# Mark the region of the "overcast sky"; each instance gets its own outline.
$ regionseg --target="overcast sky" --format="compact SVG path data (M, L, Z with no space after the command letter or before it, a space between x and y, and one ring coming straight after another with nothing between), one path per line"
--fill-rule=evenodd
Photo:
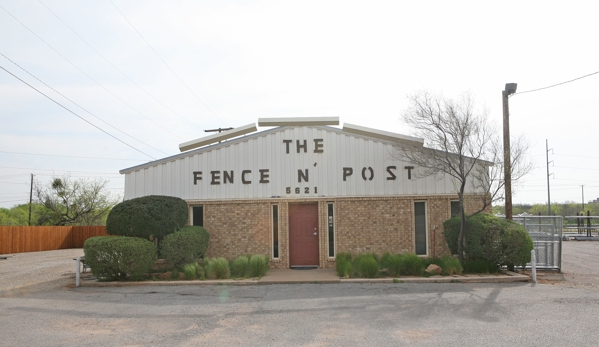
M411 131L399 118L408 105L406 97L423 89L452 98L469 91L501 132L502 116L501 92L508 81L518 83L518 92L541 88L599 71L598 7L594 1L304 1L134 1L0 0L0 66L123 143L74 115L0 68L0 208L28 202L30 173L43 182L68 172L73 177L106 178L113 193L121 193L125 182L118 170L179 153L178 144L207 135L202 130L247 125L262 117L300 117L333 116L344 122L410 135ZM510 98L511 134L523 134L532 145L529 155L536 168L515 188L514 203L547 203L546 140L550 143L551 202L582 201L582 184L586 201L599 198L599 73L567 84Z

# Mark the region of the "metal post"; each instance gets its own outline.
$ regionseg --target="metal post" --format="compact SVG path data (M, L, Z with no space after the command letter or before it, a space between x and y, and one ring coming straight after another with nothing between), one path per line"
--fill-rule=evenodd
M31 174L31 178L30 193L29 210L28 226L31 226L31 220L32 202L32 197L33 179L34 174Z
M76 287L79 287L80 285L80 268L81 258L79 257L77 258L76 259L76 266L77 264L76 273Z
M509 95L507 90L502 91L503 111L503 135L504 157L504 178L505 200L505 215L507 220L512 220L512 202L511 179L511 164L510 145L509 122L509 112L508 97Z
M531 259L532 277L532 282L535 283L537 282L536 271L536 256L534 248L531 252Z
M550 183L549 178L550 176L549 171L549 167L548 152L549 152L548 145L548 141L546 138L546 152L547 172L547 184L548 204L548 216L551 216L551 211L550 192Z

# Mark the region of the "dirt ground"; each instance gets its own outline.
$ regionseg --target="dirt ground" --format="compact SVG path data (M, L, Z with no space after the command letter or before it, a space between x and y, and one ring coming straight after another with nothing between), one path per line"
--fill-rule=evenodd
M6 295L17 290L21 293L25 291L36 291L59 287L74 286L75 282L75 270L76 262L72 259L83 255L83 249L70 249L68 250L46 251L4 255L7 259L0 259L0 295ZM589 241L564 241L562 252L562 273L555 271L539 271L537 275L538 282L548 284L577 288L599 290L599 242Z

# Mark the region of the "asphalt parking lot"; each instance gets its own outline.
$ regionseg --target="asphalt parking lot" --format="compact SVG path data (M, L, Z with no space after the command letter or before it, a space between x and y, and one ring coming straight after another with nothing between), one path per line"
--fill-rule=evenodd
M599 255L599 242L564 242L562 277L551 274L538 283L492 284L415 284L397 283L375 284L313 284L245 286L205 286L189 285L172 287L156 286L131 287L73 288L74 268L73 253L64 254L68 259L61 268L62 254L51 253L51 266L40 266L43 274L36 283L35 269L22 265L31 274L18 273L20 267L8 262L36 258L31 254L0 261L0 346L38 345L43 346L132 346L150 345L167 346L371 346L378 345L465 346L559 346L564 345L595 346L599 337L596 320L599 315L599 272L596 266Z

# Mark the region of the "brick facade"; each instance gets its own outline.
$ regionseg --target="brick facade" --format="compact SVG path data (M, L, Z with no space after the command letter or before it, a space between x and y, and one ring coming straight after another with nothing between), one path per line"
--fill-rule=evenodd
M374 252L379 255L386 251L393 253L413 253L415 249L414 238L414 202L422 201L426 203L427 237L427 256L439 256L449 253L443 234L443 222L451 216L451 201L457 201L457 196L414 196L367 198L342 198L247 200L215 201L187 201L190 206L202 205L204 210L204 226L211 235L206 257L224 257L231 260L242 254L268 254L271 258L271 268L289 268L289 221L288 208L291 203L317 203L319 217L319 266L327 268L335 267L334 258L330 258L328 252L328 203L334 203L335 253L348 252L353 254ZM279 259L272 259L272 205L279 205ZM477 209L477 200L471 197L466 200L466 211L471 212Z

